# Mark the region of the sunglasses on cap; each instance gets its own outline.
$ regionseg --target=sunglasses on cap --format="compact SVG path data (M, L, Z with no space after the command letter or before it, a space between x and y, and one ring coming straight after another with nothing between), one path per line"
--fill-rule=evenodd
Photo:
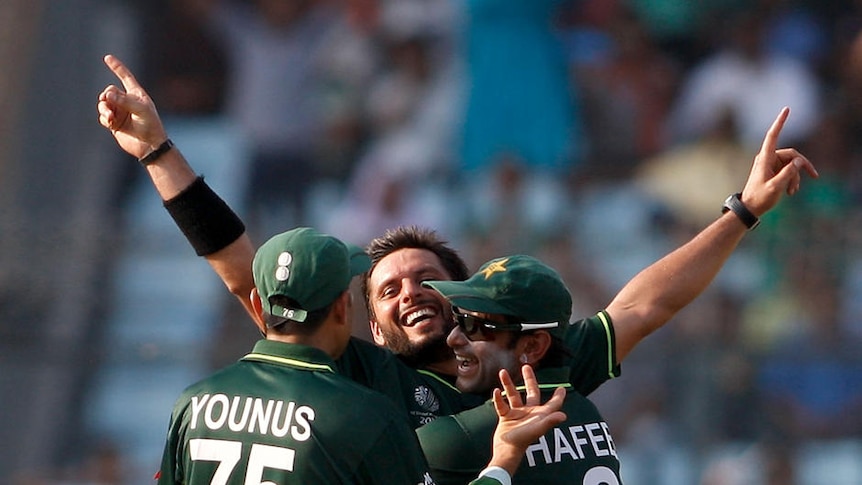
M455 322L469 341L490 341L495 339L494 332L501 331L510 331L519 332L540 329L554 328L558 326L558 322L533 323L525 322L517 322L507 323L494 321L473 315L467 314L462 311L457 307L453 307L452 309Z

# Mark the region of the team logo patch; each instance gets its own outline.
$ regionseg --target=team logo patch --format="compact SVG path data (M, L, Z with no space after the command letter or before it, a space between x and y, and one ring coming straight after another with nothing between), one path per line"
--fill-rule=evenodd
M278 266L275 272L275 276L278 281L285 281L289 278L290 274L290 270L288 267L292 261L292 255L286 251L279 254L277 261Z
M505 272L507 269L505 265L508 261L509 257L498 261L493 262L486 267L482 272L484 275L486 280L490 278L494 274L500 272Z
M419 385L414 390L414 397L416 401L422 408L435 413L439 410L440 406L439 400L434 392L424 385Z

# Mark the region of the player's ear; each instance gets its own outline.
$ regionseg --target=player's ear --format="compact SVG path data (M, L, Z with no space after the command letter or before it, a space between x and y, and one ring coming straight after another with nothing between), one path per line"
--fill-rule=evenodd
M551 346L552 338L550 334L544 330L538 330L522 336L521 337L516 347L518 358L523 363L528 363L535 366L545 355Z
M267 328L263 316L263 310L260 296L256 288L253 288L250 293L249 297L252 308L254 312L253 315L255 323L263 336L266 336L266 330Z
M332 307L331 311L335 321L341 324L348 324L350 321L350 316L352 309L352 295L349 290L347 290L341 294L341 296L337 298Z
M373 339L374 343L380 346L384 346L386 344L385 339L381 331L379 323L377 322L375 318L369 320L370 333Z

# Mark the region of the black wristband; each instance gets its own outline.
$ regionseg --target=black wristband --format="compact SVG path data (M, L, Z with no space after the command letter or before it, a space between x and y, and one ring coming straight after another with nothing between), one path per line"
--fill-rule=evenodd
M166 152L173 148L174 144L170 138L167 138L161 145L151 152L138 160L142 165L146 166L154 162Z
M752 230L758 226L760 222L759 218L752 213L750 211L741 201L741 193L730 194L725 201L722 209L722 213L732 211L743 223L749 230Z
M219 251L239 238L245 231L245 226L234 212L205 182L200 175L192 184L175 197L164 202L164 206L195 251L198 256L205 256Z

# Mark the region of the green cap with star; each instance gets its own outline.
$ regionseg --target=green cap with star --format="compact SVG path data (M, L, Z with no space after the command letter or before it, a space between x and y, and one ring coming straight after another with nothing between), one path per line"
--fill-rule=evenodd
M556 271L535 258L527 255L514 255L491 260L482 265L480 269L466 281L427 281L422 283L443 295L452 305L464 310L493 314L507 315L521 321L521 330L544 329L553 335L562 338L568 328L572 310L572 300L571 295L561 277Z
M255 284L260 295L264 311L274 317L274 322L267 322L270 327L287 321L304 322L309 312L323 308L330 304L348 288L353 277L369 269L370 259L361 248L347 243L309 227L302 227L290 230L272 237L258 249L253 261L253 273ZM295 307L282 306L272 301L281 295L297 302Z

